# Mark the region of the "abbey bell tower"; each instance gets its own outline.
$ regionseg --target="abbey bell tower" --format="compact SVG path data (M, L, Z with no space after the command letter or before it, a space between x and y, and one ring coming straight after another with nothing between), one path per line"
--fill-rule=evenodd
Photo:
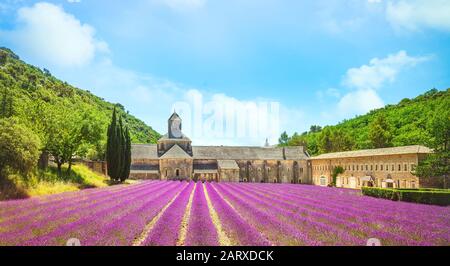
M182 121L179 115L175 111L168 120L168 130L167 134L163 135L158 141L158 156L162 156L168 151L175 145L177 145L189 155L192 156L191 140L182 133Z
M175 111L171 116L168 121L168 134L169 138L175 138L177 139L182 138L182 121L178 114Z

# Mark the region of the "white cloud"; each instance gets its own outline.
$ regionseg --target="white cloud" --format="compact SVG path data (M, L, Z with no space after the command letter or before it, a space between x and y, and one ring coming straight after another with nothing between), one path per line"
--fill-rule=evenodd
M399 72L403 69L414 66L422 62L429 60L430 57L418 57L410 56L404 51L399 51L398 53L389 55L385 58L380 59L376 58L371 59L368 65L364 65L358 68L352 68L348 70L344 79L344 84L350 87L360 89L377 89L384 85L385 82L394 82Z
M109 52L108 44L95 38L95 29L91 26L87 24L83 24L72 15L67 13L59 6L44 2L40 2L31 7L24 7L18 10L18 18L19 26L15 31L7 33L7 36L23 50L25 54L42 62L54 66L81 66L90 62L95 56L97 52Z
M364 114L374 109L380 108L384 106L383 100L379 97L375 90L371 89L361 89L349 93L343 96L338 103L338 108L339 114L347 117L350 115Z
M79 3L82 1L80 0L67 0L67 2L72 3Z
M320 90L317 94L319 99L322 99L324 96L335 97L339 99L335 108L332 112L323 112L322 116L329 120L334 117L340 119L348 118L355 115L361 115L375 109L383 107L384 103L382 99L378 94L377 90L382 90L385 84L394 82L401 71L430 59L432 57L426 56L410 56L404 51L400 51L389 55L384 58L374 58L370 60L368 64L355 68L350 68L343 78L343 85L351 90L341 97L339 91L335 89L329 89L324 92Z
M441 30L450 31L450 1L446 0L408 0L410 1L389 2L386 11L387 20L391 23L391 25L397 29L404 29L412 31L420 30L423 28L431 28Z

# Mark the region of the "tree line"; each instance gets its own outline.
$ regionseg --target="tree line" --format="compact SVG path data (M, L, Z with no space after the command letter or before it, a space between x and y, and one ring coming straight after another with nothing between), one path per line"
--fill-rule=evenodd
M450 89L440 91L433 89L413 99L404 99L396 105L388 105L384 107L342 122L334 126L311 126L310 130L300 134L294 133L291 137L284 131L279 138L279 146L304 146L312 156L326 153L365 149L390 147L410 145L423 145L433 149L434 153L418 165L415 172L418 176L430 179L434 177L440 177L439 186L447 186L449 172L450 144L448 143L450 132Z
M72 165L76 159L106 160L108 126L111 122L111 114L114 112L123 128L121 143L118 148L130 153L131 142L146 143L155 142L159 134L139 120L127 113L123 106L109 103L87 91L78 89L52 76L50 71L25 64L11 50L4 48L0 48L0 177L5 178L10 174L19 174L26 180L28 175L36 172L38 168L47 169L46 161L50 158L54 161L58 175L62 178L71 172ZM124 180L127 174L126 168L118 177L113 177L118 180ZM124 167L131 157L124 155L124 159L119 160Z

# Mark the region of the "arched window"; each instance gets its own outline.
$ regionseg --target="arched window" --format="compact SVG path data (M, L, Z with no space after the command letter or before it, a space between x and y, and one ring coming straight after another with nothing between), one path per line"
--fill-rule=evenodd
M327 182L326 177L322 176L320 178L320 185L322 186L326 186L327 184Z
M180 174L180 170L178 169L176 169L176 171L175 175L178 177Z

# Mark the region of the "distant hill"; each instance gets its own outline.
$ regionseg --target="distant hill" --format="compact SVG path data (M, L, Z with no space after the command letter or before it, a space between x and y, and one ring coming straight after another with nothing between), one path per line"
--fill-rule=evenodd
M12 98L15 112L25 112L31 108L36 102L43 101L52 105L64 104L76 109L88 108L96 114L98 120L100 120L105 131L110 120L114 104L106 101L102 98L96 96L88 91L77 88L52 76L48 70L35 67L24 62L8 48L0 48L0 97L5 94ZM132 142L137 143L155 143L160 136L160 134L140 120L125 111L122 105L118 104L119 111L130 130Z
M336 135L345 136L344 140L349 143L344 150L374 148L369 139L369 130L370 124L376 117L380 116L384 117L389 127L389 131L392 137L391 142L389 146L400 146L417 144L428 145L431 139L430 129L431 127L430 122L431 118L440 115L441 111L450 109L450 89L441 91L433 89L413 99L406 98L394 105L387 105L382 108L374 110L364 115L358 116L352 119L345 120L333 126L327 126L323 128L316 126L312 126L310 131L288 137L286 145L306 145L308 150L313 156L324 152L323 142L320 140L325 131L330 134L338 132Z

